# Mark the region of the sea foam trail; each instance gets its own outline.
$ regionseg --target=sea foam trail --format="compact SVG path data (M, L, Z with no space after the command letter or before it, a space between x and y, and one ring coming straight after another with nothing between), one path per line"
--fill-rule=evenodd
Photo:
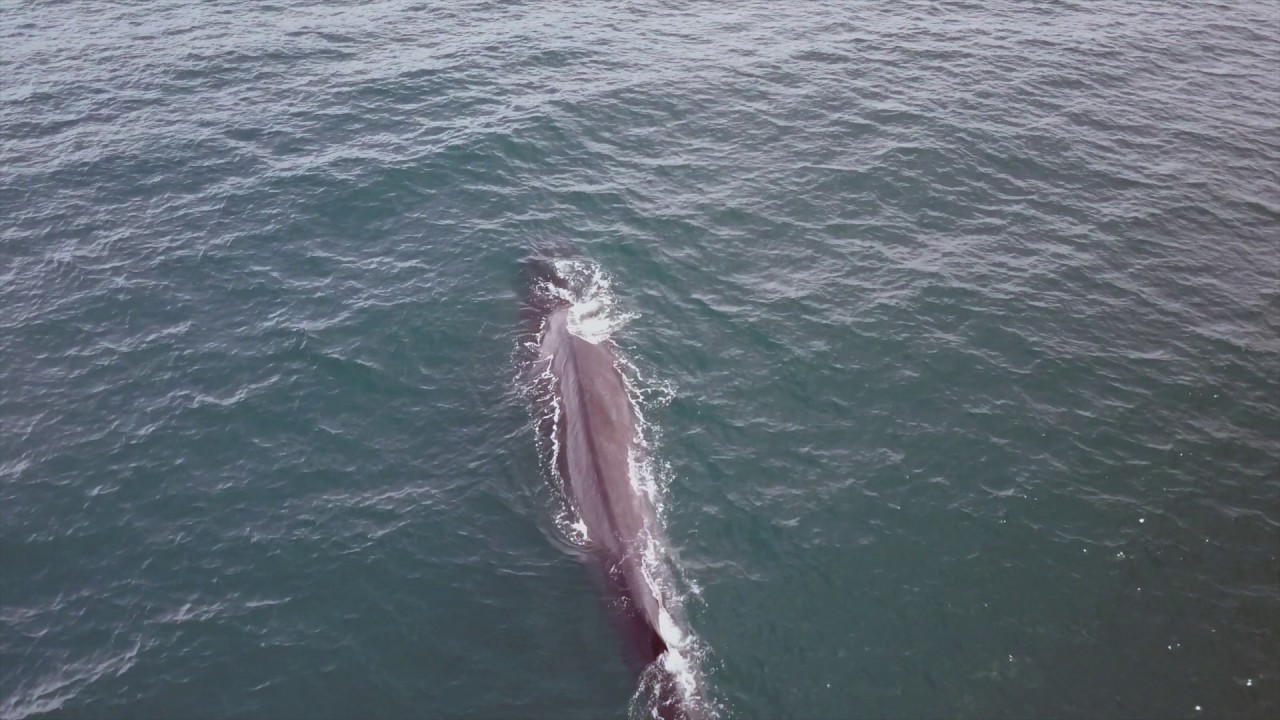
M640 576L658 607L654 626L666 650L643 671L629 708L632 717L671 717L670 695L677 694L680 715L691 717L718 717L716 710L705 698L700 663L707 653L683 620L686 597L675 580L676 562L665 539L665 492L670 471L655 460L653 442L658 430L645 419L645 410L652 405L645 396L671 397L671 388L655 385L659 393L648 392L649 383L635 366L619 353L612 337L637 315L623 310L613 289L612 279L600 266L586 260L561 260L550 263L551 276L537 279L532 290L531 303L567 310L566 329L570 334L594 345L608 343L613 352L614 364L624 381L634 423L634 435L627 460L628 480L635 495L652 505L654 521L639 534L638 545L631 550L640 556ZM591 533L568 491L568 478L561 476L561 453L565 451L558 432L545 430L559 428L565 413L552 370L551 356L536 357L527 387L535 408L535 419L544 431L537 433L543 446L546 472L560 492L555 524L563 539L572 547L586 551L593 547ZM548 330L548 317L543 317L537 335L540 340ZM535 339L528 349L539 348Z

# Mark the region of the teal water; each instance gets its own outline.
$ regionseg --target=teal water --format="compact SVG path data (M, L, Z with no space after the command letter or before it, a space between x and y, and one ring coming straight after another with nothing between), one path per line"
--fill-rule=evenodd
M664 520L708 690L728 718L1277 717L1280 707L1280 13L1273 2L732 2L25 2L0 11L0 718L623 717L634 687L587 572L554 538L553 511L516 365L522 261L536 253L586 258L609 274L626 323L613 338L650 385L644 409L664 481Z

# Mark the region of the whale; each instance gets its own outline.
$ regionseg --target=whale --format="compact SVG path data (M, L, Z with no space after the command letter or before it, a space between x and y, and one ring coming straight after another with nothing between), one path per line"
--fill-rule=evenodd
M549 266L542 266L536 286L545 290L530 304L531 320L536 328L531 346L536 352L532 362L542 386L538 395L544 404L540 430L548 455L547 464L581 534L580 553L604 597L607 614L621 640L623 658L645 689L649 714L666 719L695 720L709 716L697 690L689 688L690 676L676 677L671 639L682 638L678 609L662 588L673 587L663 563L653 561L665 544L652 499L633 469L643 449L637 446L638 417L611 339L589 338L573 331L573 304L562 298L568 282Z

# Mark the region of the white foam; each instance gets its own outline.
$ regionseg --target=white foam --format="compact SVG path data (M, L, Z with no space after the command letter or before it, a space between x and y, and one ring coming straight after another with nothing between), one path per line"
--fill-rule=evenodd
M668 646L679 646L683 645L685 638L684 634L664 606L659 611L659 633Z
M661 659L664 668L677 680L682 694L686 702L695 702L697 698L697 684L696 675L691 662L677 649L671 648L664 653Z
M655 513L660 501L656 476L652 462L646 454L633 448L628 454L629 477L633 490L644 495L655 508Z
M559 287L547 282L543 290L570 303L566 327L574 335L596 345L608 339L637 315L621 311L612 290L611 278L598 265L580 260L558 260L553 263L557 274L563 280L566 287Z

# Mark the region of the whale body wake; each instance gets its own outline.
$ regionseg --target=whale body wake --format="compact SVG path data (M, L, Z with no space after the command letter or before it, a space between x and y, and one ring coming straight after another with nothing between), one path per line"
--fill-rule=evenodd
M687 719L714 717L716 713L703 696L695 660L699 654L693 638L683 626L680 599L669 566L670 559L659 519L661 499L657 474L647 455L638 395L609 336L629 317L618 312L607 277L600 268L584 261L538 262L530 286L527 310L531 337L526 346L539 435L546 467L563 500L563 512L557 523L569 544L579 551L603 591L610 617L622 640L625 660L640 679L632 704L632 715Z

